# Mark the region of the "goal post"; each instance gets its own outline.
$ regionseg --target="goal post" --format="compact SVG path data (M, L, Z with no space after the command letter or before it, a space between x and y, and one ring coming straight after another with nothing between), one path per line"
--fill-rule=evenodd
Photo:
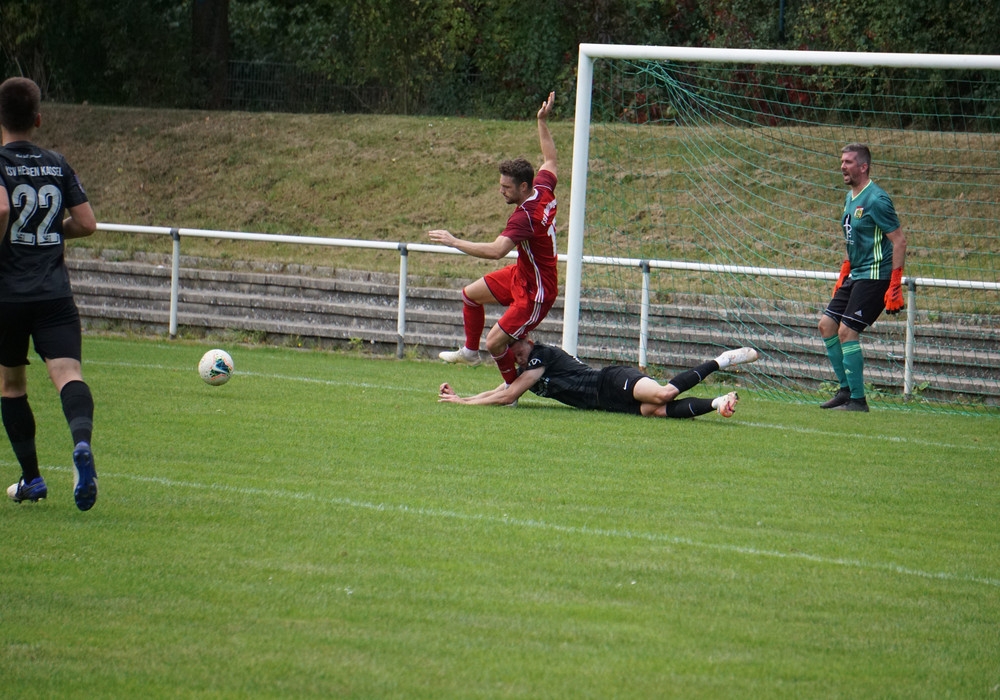
M915 394L936 386L930 374L954 365L960 377L940 382L938 395L947 403L956 399L1000 404L998 340L1000 265L1000 56L820 52L581 44L579 52L564 298L563 348L576 355L582 342L597 345L607 360L646 363L646 350L675 308L702 319L682 339L694 352L738 342L762 347L765 360L749 376L756 386L782 396L814 390L828 372L817 357L815 326L844 252L838 220L845 189L839 175L840 147L859 140L872 146L873 176L892 196L910 244L905 279L910 300L902 321L879 319L887 335L875 337L873 378L891 393ZM617 325L620 338L583 339L595 314L599 324ZM980 328L948 348L949 327ZM691 358L670 352L654 355L652 364L684 363ZM600 303L581 309L584 289L599 290ZM925 371L914 372L914 362L932 354ZM648 330L650 308L660 306L660 315ZM668 330L660 338L666 346L674 335Z

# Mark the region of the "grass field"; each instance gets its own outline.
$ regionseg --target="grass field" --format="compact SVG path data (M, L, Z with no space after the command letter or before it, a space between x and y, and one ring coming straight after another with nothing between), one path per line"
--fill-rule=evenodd
M996 418L893 411L835 415L809 407L761 401L745 391L736 417L670 421L575 411L531 396L514 409L443 405L434 400L441 380L466 393L495 385L495 370L268 347L231 347L238 374L223 388L205 386L194 371L205 344L87 336L84 371L97 400L95 450L102 492L92 512L78 512L71 497L70 438L55 394L36 361L28 379L50 499L37 504L3 504L0 580L0 675L4 698L117 697L568 698L997 697L1000 692L1000 437ZM0 462L10 484L20 473L7 446ZM713 396L727 387L703 384L692 393Z

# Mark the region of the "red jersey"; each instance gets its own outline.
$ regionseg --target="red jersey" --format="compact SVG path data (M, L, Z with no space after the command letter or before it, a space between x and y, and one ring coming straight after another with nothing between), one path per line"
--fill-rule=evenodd
M556 174L544 169L538 172L534 180L532 194L511 214L501 235L508 237L516 243L518 251L516 276L528 291L531 298L536 302L555 299L558 293L558 281L556 237L556 221L557 203L554 192L557 182Z

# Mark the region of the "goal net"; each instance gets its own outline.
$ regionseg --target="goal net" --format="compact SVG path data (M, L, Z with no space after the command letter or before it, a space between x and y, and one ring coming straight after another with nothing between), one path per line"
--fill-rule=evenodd
M884 314L862 337L869 399L890 404L914 403L992 409L1000 399L1000 57L691 49L583 44L580 49L567 260L563 344L569 352L666 371L693 365L725 348L750 345L761 350L761 360L727 379L754 387L760 394L783 400L811 401L837 386L816 327L846 252L839 220L846 191L840 171L840 148L851 142L867 143L872 151L871 177L891 195L909 245L903 286L908 308L895 317Z

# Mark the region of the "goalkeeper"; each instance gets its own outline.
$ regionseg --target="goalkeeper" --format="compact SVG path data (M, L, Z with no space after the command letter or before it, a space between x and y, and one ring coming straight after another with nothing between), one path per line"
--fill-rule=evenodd
M860 344L860 335L885 311L890 314L898 313L904 306L901 285L907 244L891 199L881 187L870 179L871 156L869 148L864 144L854 143L843 147L841 155L841 170L845 184L849 186L841 219L847 251L831 300L819 320L818 329L826 347L826 351L839 383L839 388L834 397L820 405L825 409L868 412L864 382L864 361Z
M713 372L734 365L755 362L759 357L754 348L742 348L725 351L717 357L679 374L663 386L634 367L610 366L599 369L592 368L561 349L534 342L526 338L511 343L510 348L520 369L518 376L510 385L502 384L496 388L470 397L459 397L446 382L439 388L439 401L472 405L512 405L527 391L577 408L655 417L690 418L715 411L725 417L733 416L738 400L736 391L713 399L677 397L702 381Z

